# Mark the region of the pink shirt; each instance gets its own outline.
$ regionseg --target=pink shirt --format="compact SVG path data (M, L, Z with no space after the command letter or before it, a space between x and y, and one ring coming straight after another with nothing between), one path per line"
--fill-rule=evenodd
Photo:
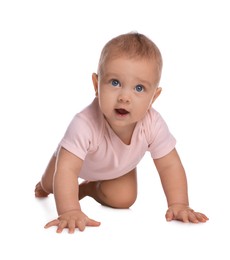
M113 179L123 175L134 169L143 157L146 151L150 152L153 159L157 159L166 155L175 147L176 141L169 131L169 130L165 122L158 112L152 108L149 111L143 119L137 123L133 133L130 145L124 144L118 136L114 132L108 124L100 110L97 97L91 104L82 111L74 116L64 136L59 145L63 147L84 161L79 177L83 179L92 181L101 180Z

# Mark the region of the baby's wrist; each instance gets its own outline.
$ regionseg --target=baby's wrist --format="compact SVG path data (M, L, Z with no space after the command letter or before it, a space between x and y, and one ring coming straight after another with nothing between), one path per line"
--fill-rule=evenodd
M76 208L74 209L73 209L62 211L59 213L59 217L64 214L66 214L77 211L77 212L81 212L81 208Z
M168 208L175 206L182 206L189 207L189 204L188 203L178 202L173 202L175 203L170 203L168 206Z

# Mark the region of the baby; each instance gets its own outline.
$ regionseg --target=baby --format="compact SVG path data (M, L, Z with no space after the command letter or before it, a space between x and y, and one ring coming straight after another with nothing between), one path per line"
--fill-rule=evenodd
M81 209L80 200L86 196L90 196L103 205L115 208L130 208L137 198L137 184L136 167L147 151L149 151L159 174L168 205L166 216L167 221L176 220L195 223L205 222L209 219L203 214L192 210L189 205L186 176L183 166L175 147L176 142L162 117L152 106L154 102L159 96L161 92L159 85L162 68L162 56L157 46L146 36L138 33L127 33L114 38L105 45L100 56L97 74L93 72L92 79L96 97L90 105L75 115L60 142L57 150L51 159L40 181L35 187L35 197L45 197L52 193L54 194L58 216L58 218L46 224L46 228L57 225L57 232L61 233L65 227L72 234L77 227L81 232L88 226L99 226L100 222L90 219ZM78 178L84 179L83 183L78 183Z

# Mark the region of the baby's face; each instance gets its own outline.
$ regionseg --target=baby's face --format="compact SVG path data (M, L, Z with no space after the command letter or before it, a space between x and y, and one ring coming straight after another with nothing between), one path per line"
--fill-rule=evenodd
M112 128L116 129L119 127L128 127L134 125L145 116L146 112L148 111L155 99L159 96L161 89L157 87L157 84L159 76L158 68L154 61L143 59L133 59L122 57L120 57L106 62L103 67L103 71L99 77L95 74L93 76L95 89L98 96L100 108L106 119Z

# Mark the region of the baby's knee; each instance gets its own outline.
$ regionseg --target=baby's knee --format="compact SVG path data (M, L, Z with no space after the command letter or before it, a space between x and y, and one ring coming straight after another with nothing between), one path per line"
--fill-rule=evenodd
M117 199L117 207L115 208L127 209L131 207L135 202L136 200L136 196L137 198L136 194L124 194L124 196L119 196Z
M126 209L131 207L135 202L137 197L137 193L135 189L122 188L118 189L111 190L108 192L103 191L103 188L99 187L101 195L103 195L103 202L106 204L103 204L114 208Z

